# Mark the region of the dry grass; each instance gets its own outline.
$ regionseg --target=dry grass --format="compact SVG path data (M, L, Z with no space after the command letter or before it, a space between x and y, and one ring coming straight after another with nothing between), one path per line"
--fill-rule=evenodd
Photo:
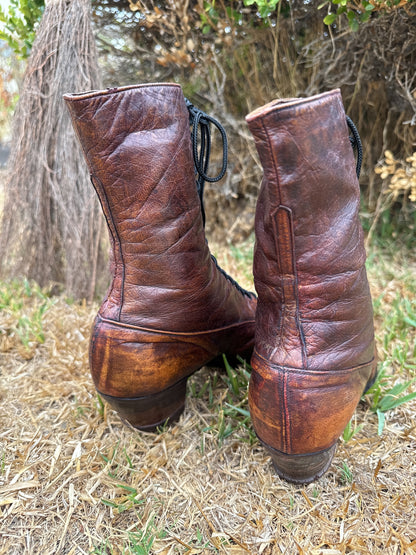
M64 93L100 88L97 53L90 18L91 1L87 0L48 0L40 22L36 27L36 35L19 89L19 98L11 122L11 147L4 193L4 217L0 219L0 271L2 275L13 276L17 273L28 276L45 285L51 280L64 284L66 290L78 298L93 298L103 253L99 242L102 226L102 218L98 200L90 183L90 178L79 143L72 127L70 116L62 99ZM34 17L30 7L25 8Z
M323 554L416 554L416 454L415 401L390 412L382 437L377 436L377 419L364 400L356 411L356 424L364 427L347 443L341 440L330 471L317 483L302 487L287 484L275 476L270 461L250 430L225 416L228 387L218 371L204 369L192 377L186 411L176 425L157 434L141 433L122 424L116 413L98 402L89 374L87 356L89 328L97 307L69 303L62 297L48 299L29 288L21 308L0 310L0 554L154 553L204 553ZM405 297L415 284L399 266L388 266L392 277L380 277L381 261L375 263L371 273L375 297L381 301L379 314L388 309L392 297L398 290ZM42 318L43 338L26 337L25 346L16 331L23 315L30 319L44 302L47 306ZM234 267L247 284L239 263L229 256L226 268ZM232 433L221 435L218 420L225 417ZM382 319L378 318L378 340L383 336ZM414 346L415 330L408 332Z

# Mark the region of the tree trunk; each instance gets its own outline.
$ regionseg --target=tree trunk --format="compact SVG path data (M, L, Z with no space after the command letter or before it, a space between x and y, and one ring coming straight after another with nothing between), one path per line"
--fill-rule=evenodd
M26 276L44 286L52 282L64 285L67 293L75 298L92 298L96 287L97 267L102 265L101 246L102 219L85 164L62 99L62 94L100 87L96 49L90 22L90 0L49 0L39 26L24 78L19 101L13 121L12 140L8 177L5 189L5 205L1 224L0 259L0 270L3 277Z

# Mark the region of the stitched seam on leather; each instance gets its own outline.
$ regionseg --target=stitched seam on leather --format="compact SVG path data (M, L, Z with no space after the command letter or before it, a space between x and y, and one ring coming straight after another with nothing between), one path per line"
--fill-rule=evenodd
M271 215L272 219L272 224L274 236L273 238L278 261L278 270L280 274L283 278L284 266L279 246L279 242L277 238L279 234L278 231L278 226L276 220L275 215L277 215L277 211ZM283 280L282 278L281 294L282 296L281 317L279 321L279 328L278 332L280 339L280 343L283 343L284 324L286 317L286 309L287 305L286 298L286 289L283 284Z
M278 236L284 239L277 242L281 262L285 263L280 265L282 274L290 276L291 282L289 290L291 299L295 302L296 308L295 321L299 336L301 347L302 363L307 368L307 355L305 339L299 312L299 306L298 283L294 242L294 235L292 213L291 209L283 205L279 205L276 215L278 218L277 227L278 225ZM287 255L290 251L290 261L287 260ZM279 214L284 215L284 219L280 218ZM284 298L287 298L286 293Z
M323 369L321 370L317 369L299 368L292 367L286 366L281 366L272 363L267 359L254 350L253 357L258 357L263 361L271 368L277 371L291 371L299 373L303 373L306 375L326 375L330 372L341 373L349 373L355 371L359 371L367 366L372 365L375 361L375 356L367 362L353 367L332 370L328 369L328 370Z
M95 185L92 180L92 176L96 179L99 184L105 200L108 207L109 207L108 200L103 186L101 182L98 177L94 176L92 172L93 165L91 162L88 149L85 146L82 135L80 134L78 126L74 124L73 126L86 161L87 161L87 165L90 171L90 176L91 182L95 191L97 195L105 217L114 243L114 237L111 228L108 224L108 217L103 207L101 196L99 195ZM122 256L120 240L119 241L118 233L112 218L111 210L109 209L109 213L111 218L112 223L119 243L119 250L124 274L124 265ZM119 314L119 319L120 317L123 296L124 280L124 276L123 274L120 309ZM71 109L69 109L70 115L73 122L78 119L73 113ZM114 287L114 277L111 286L111 292L107 296L107 300L113 291ZM115 257L115 250L113 247L113 253Z
M103 193L102 186L100 192L99 191L94 182L95 175L90 174L91 183L95 191L99 201L101 208L106 220L107 226L109 230L111 237L112 248L113 252L113 256L115 256L115 239L113 231L111 227L109 219L107 215L106 210L103 203L103 200L100 193ZM114 275L111 284L111 289L106 297L106 301L110 297L113 292L114 288Z
M200 332L180 332L156 329L137 326L106 318L98 314L99 319L108 324L133 330L148 332L152 333L187 337L192 336L201 336L219 332L224 331L230 330L248 324L254 324L256 320L248 320L242 321L236 324L231 324L227 326L222 327L208 330Z
M102 96L108 96L112 95L126 91L146 88L167 87L177 88L181 88L179 84L171 83L165 82L167 83L154 83L124 86L122 87L111 87L107 89L93 91L89 91L85 93L78 95L64 95L65 101L73 102L85 100Z
M290 404L288 401L288 396L289 392L288 385L288 373L285 369L283 372L283 391L284 413L284 451L290 454L291 450L291 425L289 409Z
M296 305L296 312L295 321L298 332L301 345L301 354L303 364L307 367L308 362L307 355L307 351L305 337L300 316L299 305L298 285L296 263L296 259L294 241L294 235L292 215L291 209L282 205L282 198L279 175L277 167L278 167L276 159L275 159L270 137L267 130L264 119L260 120L267 140L270 154L276 179L279 205L275 215L278 215L280 209L285 210L289 217L289 234L288 238L290 246L292 260L293 288L293 294ZM283 331L282 326L284 325L286 308L285 295L285 287L283 284L283 274L286 269L281 267L283 306L283 311L281 320L279 333L281 338ZM274 231L275 235L274 237L275 247L279 258L279 262L281 266L284 258L281 246L279 240L276 240L275 218L272 217ZM279 222L276 222L279 229Z
M94 175L94 179L96 179L100 186L101 192L105 201L107 211L103 208L104 214L107 220L107 222L111 222L115 235L114 242L117 242L120 261L122 269L122 279L120 295L120 306L118 312L118 319L120 320L124 297L125 266L123 257L121 241L118 232L105 190L105 189L101 181L98 177ZM114 275L111 290L113 293L114 285ZM113 234L110 225L108 226L113 237ZM116 254L116 248L113 249L114 255ZM116 268L118 265L117 260L116 262Z
M277 385L277 399L280 399L283 406L283 410L281 410L281 416L282 420L280 429L280 433L279 444L284 452L286 449L286 418L287 414L286 411L285 394L284 373L278 373L276 387Z
M119 249L120 258L122 269L122 278L120 296L120 305L118 315L120 321L123 305L124 299L124 293L125 271L125 267L122 249L122 245L120 239L114 220L111 209L109 206L109 211L111 219L113 223L117 238ZM105 196L108 202L106 194Z
M281 200L281 196L279 176L278 177L276 160L275 160L272 146L270 137L267 130L264 120L262 118L261 123L263 131L267 140L270 156L272 163L276 179L277 189L280 204ZM281 318L279 324L279 337L282 338L283 334L283 325L285 318L286 305L285 300L285 292L282 286L282 313ZM283 270L281 268L280 254L276 237L275 220L276 219L272 218L272 222L274 233L274 240L276 252L278 258L279 270Z

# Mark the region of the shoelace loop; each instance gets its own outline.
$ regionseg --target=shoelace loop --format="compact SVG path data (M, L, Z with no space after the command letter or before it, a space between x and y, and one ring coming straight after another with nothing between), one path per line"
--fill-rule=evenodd
M352 134L349 138L352 147L357 153L356 170L357 178L361 177L360 176L361 169L363 157L362 145L360 137L357 129L355 125L349 116L346 117L347 124Z
M192 128L191 133L191 138L195 170L198 175L197 182L197 189L200 200L203 223L205 227L205 215L203 199L204 187L205 181L212 183L221 180L227 170L228 145L226 133L223 127L216 119L197 108L185 97L186 105L188 109L189 113L190 124ZM211 135L210 126L211 122L219 131L222 138L223 156L222 167L218 175L213 177L207 174L211 149ZM211 257L216 267L234 287L244 295L250 298L256 298L255 294L244 289L227 273L220 267L215 257L211 253ZM200 135L200 144L198 148L199 133Z
M195 170L198 175L197 182L197 189L201 202L204 224L205 222L205 215L203 205L203 197L204 185L206 181L212 183L219 181L225 174L227 168L228 150L228 145L226 133L223 127L216 119L197 108L185 97L186 105L188 109L191 128L192 126L191 137ZM217 176L210 176L207 174L211 150L211 135L210 124L212 123L217 128L221 135L222 139L223 158L222 167ZM199 135L200 137L200 144L198 145Z

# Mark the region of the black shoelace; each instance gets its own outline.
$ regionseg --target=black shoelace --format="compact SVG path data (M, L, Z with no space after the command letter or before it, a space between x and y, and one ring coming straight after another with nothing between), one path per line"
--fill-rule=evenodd
M357 178L361 177L360 176L361 169L363 157L362 146L361 140L357 129L355 125L349 116L346 117L347 124L352 134L349 138L352 148L357 152L356 170Z
M203 199L204 188L205 182L213 183L219 181L225 174L227 166L228 148L226 133L222 125L216 119L197 108L187 99L185 98L186 105L189 112L191 131L191 138L196 178L197 189L200 200L202 219L205 227L205 213ZM217 176L211 176L207 175L211 150L211 135L210 124L212 123L217 128L221 135L222 139L223 156L222 167ZM254 293L248 291L243 288L228 274L220 267L215 257L211 253L211 257L217 268L243 295L253 298L255 297ZM198 144L200 137L200 144Z
M219 181L225 174L227 168L228 148L226 133L223 127L216 119L197 108L185 97L185 101L189 112L190 124L192 128L191 137L194 161L195 171L197 175L197 188L201 203L201 207L204 225L205 223L205 215L203 201L204 186L206 181L212 183ZM210 126L211 122L220 132L222 138L223 156L222 167L218 175L213 177L207 174L211 150L211 137ZM199 135L200 137L200 143L198 147Z
M205 213L203 200L204 186L206 181L211 183L219 181L224 176L227 167L228 147L226 133L223 127L216 119L197 108L187 99L184 98L188 109L191 129L191 138L196 178L197 189L200 201L203 223L205 226ZM223 156L222 167L217 176L210 176L207 174L211 150L211 135L210 126L211 122L220 132L222 138ZM351 132L349 139L352 147L356 152L356 170L357 178L359 178L361 170L363 156L361 140L357 129L350 117L346 116L347 124ZM215 257L212 254L211 257L219 271L242 293L250 297L255 297L254 294L244 289L230 276L219 266ZM200 135L200 144L198 145L199 137Z

